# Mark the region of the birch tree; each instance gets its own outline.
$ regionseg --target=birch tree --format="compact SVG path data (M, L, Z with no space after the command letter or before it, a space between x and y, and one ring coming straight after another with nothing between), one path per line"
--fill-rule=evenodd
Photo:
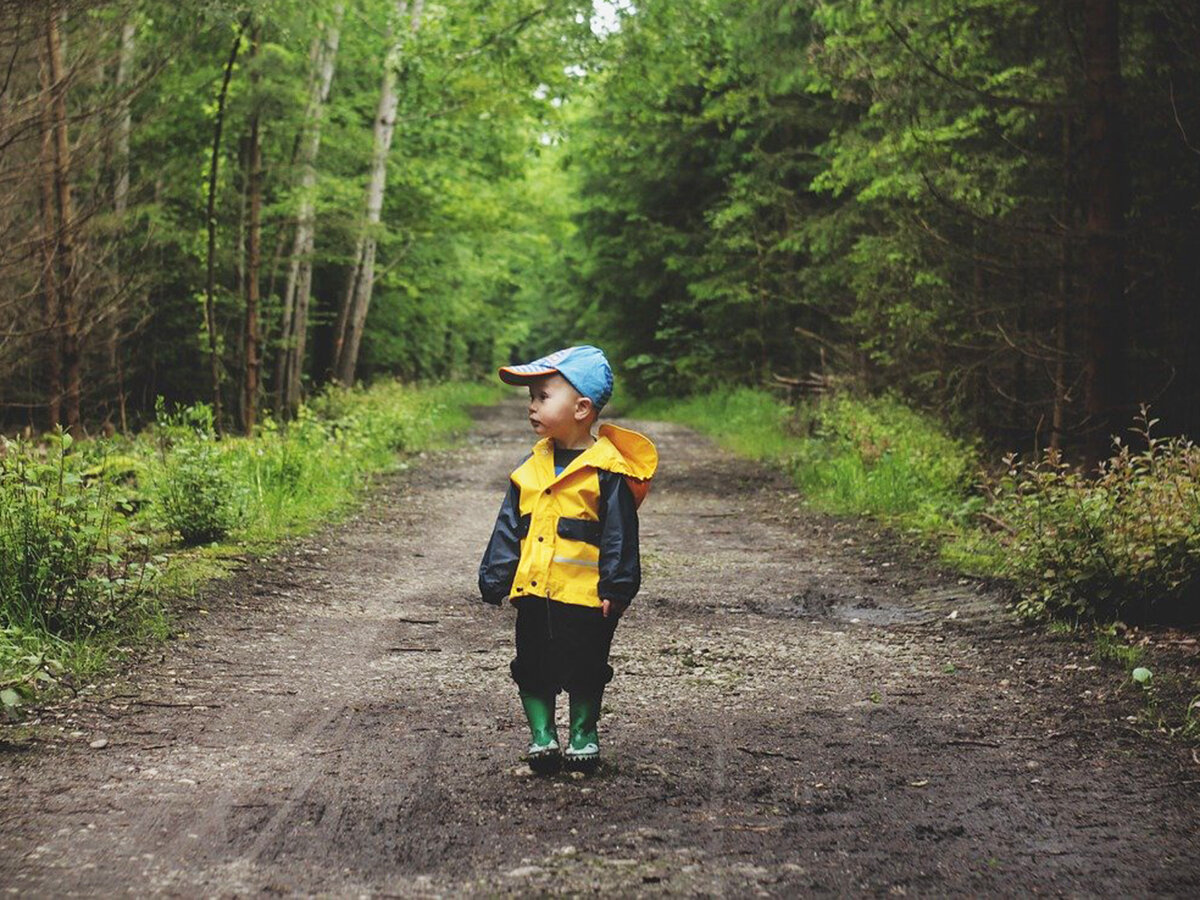
M315 246L315 206L316 162L319 152L323 114L330 95L346 4L339 2L334 5L332 21L324 28L313 55L313 69L298 156L301 171L297 221L283 299L281 344L276 373L276 410L283 415L292 415L300 399L301 375L305 353L313 269L313 254Z
M261 113L256 95L261 76L256 66L251 69L252 105L247 166L248 174L249 215L245 283L245 308L243 338L245 364L244 369L242 407L242 425L246 433L252 432L257 422L260 369L259 319L261 251L261 225L263 198L262 176L263 160L260 126ZM252 67L257 60L262 38L262 24L256 20L252 29L250 40Z
M333 371L335 380L346 385L353 384L362 334L373 291L377 243L386 183L387 160L393 139L398 101L396 63L408 34L415 34L419 28L425 0L414 0L410 15L407 0L397 0L395 11L396 36L386 60L374 130L373 151L366 195L365 211L356 247L355 258L348 276L335 334Z

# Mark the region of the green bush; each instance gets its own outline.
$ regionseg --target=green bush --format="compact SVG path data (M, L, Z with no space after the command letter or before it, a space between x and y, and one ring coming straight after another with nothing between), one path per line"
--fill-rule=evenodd
M1001 556L1003 572L1028 588L1020 607L1024 613L1163 621L1200 619L1200 449L1183 437L1160 440L1150 433L1155 423L1144 411L1135 430L1146 447L1137 453L1117 439L1114 454L1101 464L1095 477L1087 477L1052 455L1026 465L1009 456L1007 473L990 486L993 500L989 513L999 527L993 538L1005 551Z
M158 510L165 528L179 533L185 545L195 545L219 540L229 535L241 519L241 507L234 482L226 468L223 450L214 433L211 408L203 403L168 413L160 402L156 427L160 445L161 465L155 481Z
M0 455L0 618L4 627L34 627L58 634L77 635L102 626L138 600L153 567L147 560L146 542L115 521L123 515L105 477L85 477L87 455L73 452L74 443L69 434L52 435L48 451L41 455L29 447L5 442Z

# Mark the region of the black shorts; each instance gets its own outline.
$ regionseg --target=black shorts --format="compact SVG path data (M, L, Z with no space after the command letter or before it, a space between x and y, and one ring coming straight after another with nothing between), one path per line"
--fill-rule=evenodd
M540 597L527 596L517 600L516 643L517 654L510 667L513 678L522 691L545 695L565 690L569 693L596 693L613 678L613 671L608 661L611 644L619 617L614 614L604 618L601 609L557 602Z

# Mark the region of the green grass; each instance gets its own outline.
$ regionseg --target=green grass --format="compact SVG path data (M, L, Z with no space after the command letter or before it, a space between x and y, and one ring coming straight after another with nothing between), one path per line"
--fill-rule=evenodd
M1112 629L1097 628L1093 635L1093 646L1092 650L1094 658L1099 661L1113 663L1126 670L1131 670L1142 663L1145 657L1144 648L1124 642Z
M137 437L78 441L51 434L38 443L6 443L0 457L0 702L9 711L57 686L85 684L128 650L172 633L171 601L194 596L204 581L226 574L244 558L269 554L281 541L307 533L353 509L374 476L405 465L414 453L448 446L470 423L469 406L497 401L500 387L456 383L415 387L387 381L368 389L334 389L314 398L286 428L267 421L254 436L218 438L213 432L210 412L203 406L160 412L158 424Z
M888 397L864 399L845 396L810 401L792 409L767 392L748 388L729 388L680 400L656 399L639 404L628 412L635 417L665 419L686 424L713 437L723 446L743 456L781 466L790 473L809 505L817 509L841 514L874 516L921 535L942 535L955 531L970 512L969 486L977 461L973 448L946 435L937 422Z

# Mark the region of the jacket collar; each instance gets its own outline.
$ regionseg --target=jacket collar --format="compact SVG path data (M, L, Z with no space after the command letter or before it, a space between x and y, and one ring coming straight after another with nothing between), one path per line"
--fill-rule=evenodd
M597 440L566 467L560 475L554 476L553 457L553 441L549 438L543 438L533 447L533 455L543 469L544 483L552 484L567 477L576 471L587 466L605 470L642 481L649 481L656 471L658 460L657 452L652 442L641 434L609 423L600 426Z

